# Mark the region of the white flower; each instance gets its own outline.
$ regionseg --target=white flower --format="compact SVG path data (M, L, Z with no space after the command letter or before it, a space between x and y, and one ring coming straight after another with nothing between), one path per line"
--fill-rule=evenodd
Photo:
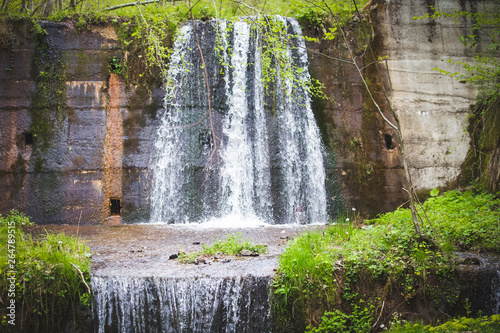
M64 242L60 241L57 243L61 244Z
M353 206L352 211L356 211L356 207L355 209Z
M348 219L347 217L345 221L347 222L350 221L349 217Z

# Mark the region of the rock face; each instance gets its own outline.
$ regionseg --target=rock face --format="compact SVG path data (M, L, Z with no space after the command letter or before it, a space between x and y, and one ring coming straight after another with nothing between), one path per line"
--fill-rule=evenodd
M151 178L147 171L151 158L152 143L158 121L156 111L163 100L163 92L159 87L127 86L115 72L120 72L114 65L121 55L117 36L110 24L78 30L71 22L40 22L41 31L25 21L11 21L1 29L0 77L0 211L4 214L13 209L24 211L38 224L59 223L81 224L138 222L149 220ZM476 93L473 87L445 77L432 70L434 66L453 71L445 59L471 60L476 50L465 49L458 39L472 22L432 21L411 19L428 13L428 4L446 11L461 10L479 10L493 1L462 1L440 0L428 1L371 1L373 45L378 53L389 56L388 61L394 92L394 103L402 123L408 154L408 160L416 187L422 189L443 186L456 179L468 148L469 140L463 129ZM340 196L348 208L355 207L361 212L371 215L393 209L405 201L400 156L394 133L375 112L358 75L352 66L309 51L311 75L325 84L327 94L335 100L315 100L313 107L329 157L328 179L338 179L327 184L327 196L340 206ZM364 76L378 93L381 86L369 55L362 57L364 41L357 22L348 37L355 47L358 63L365 65ZM308 47L334 57L344 58L342 47L331 41ZM313 27L306 34L318 33ZM376 98L383 104L383 98L377 93ZM329 204L332 210L339 207Z

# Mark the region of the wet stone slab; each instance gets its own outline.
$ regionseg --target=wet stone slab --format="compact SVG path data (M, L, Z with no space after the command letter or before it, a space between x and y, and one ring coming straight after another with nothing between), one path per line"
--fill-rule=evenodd
M51 232L62 232L68 235L78 236L90 247L93 254L92 276L125 276L148 277L230 277L251 275L256 276L271 276L277 266L277 258L283 251L288 241L299 234L312 229L322 228L322 226L294 226L284 225L249 228L198 228L194 226L150 225L141 224L112 226L102 225L71 226L67 225L37 227L33 233L43 232L44 229ZM228 235L240 233L244 239L251 240L256 244L265 244L269 250L266 254L255 257L250 256L213 259L206 260L206 264L182 264L169 257L181 251L188 253L201 250L203 245L209 245L218 239L225 239Z
M305 231L322 227L318 226L275 226L239 229L217 228L203 229L190 226L149 225L87 226L45 226L48 231L78 236L91 247L93 255L92 275L94 332L184 332L194 333L217 332L271 332L269 287L280 255L290 239ZM202 250L203 244L208 244L239 232L244 239L268 246L266 255L217 258L209 258L202 264L183 264L170 257L180 251L189 252ZM37 227L33 233L45 232L42 227Z

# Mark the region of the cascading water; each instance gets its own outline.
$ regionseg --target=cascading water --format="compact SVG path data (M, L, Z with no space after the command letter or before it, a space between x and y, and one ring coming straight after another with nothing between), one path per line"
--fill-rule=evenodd
M320 138L310 105L310 97L305 87L293 82L309 82L307 55L304 42L300 37L294 37L286 45L286 56L293 61L297 77L280 76L280 66L275 66L276 76L271 97L265 94L262 82L262 35L243 19L234 22L216 21L191 23L182 27L171 58L164 109L160 113L153 160L151 166L154 181L151 199L151 222L180 224L213 220L219 227L225 217L237 227L248 220L279 224L326 222L325 176ZM269 288L276 257L255 262L251 272L243 272L237 262L215 267L211 274L203 267L198 271L183 269L181 274L168 270L151 273L136 272L118 276L106 274L92 278L96 331L102 332L269 332ZM209 113L205 76L195 39L196 31L207 66L212 112ZM276 17L291 36L301 36L300 28L295 20Z
M325 176L319 132L310 107L310 95L305 87L294 85L293 81L305 82L309 80L307 56L303 39L294 37L287 45L287 55L298 69L298 77L283 80L277 75L272 97L265 96L262 81L261 48L262 41L258 31L243 19L230 23L223 21L198 22L183 27L175 43L169 71L164 111L161 115L155 145L156 154L151 164L153 176L153 188L151 200L151 223L183 223L207 221L216 217L230 217L232 221L257 220L269 223L310 223L326 221ZM209 74L212 114L208 114L208 104L204 73L194 34L198 34ZM301 36L301 29L294 19L277 17L292 36Z
M97 333L112 332L133 332L137 333L146 332L150 333L159 332L185 332L194 333L217 332L270 332L268 317L269 311L268 289L269 277L236 277L216 278L212 277L188 278L158 277L153 278L135 277L94 277L92 282L95 301L94 311L97 318L96 329Z

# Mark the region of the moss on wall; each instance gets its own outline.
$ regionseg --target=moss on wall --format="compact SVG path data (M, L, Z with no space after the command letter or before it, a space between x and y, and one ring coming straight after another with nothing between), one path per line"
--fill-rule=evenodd
M29 109L31 118L30 130L33 134L37 143L35 153L37 160L41 160L41 155L50 147L51 141L58 126L60 126L66 115L65 104L64 106L66 85L64 54L51 45L48 39L48 34L46 30L36 22L33 22L32 31L34 35L35 47L32 63L31 74L35 81L35 90L31 100L31 104Z
M470 146L465 160L461 168L461 173L458 179L458 183L463 186L471 184L476 184L483 189L492 192L496 192L500 190L500 177L499 173L500 149L500 99L487 104L475 107L469 118L469 122L468 131L471 139Z

